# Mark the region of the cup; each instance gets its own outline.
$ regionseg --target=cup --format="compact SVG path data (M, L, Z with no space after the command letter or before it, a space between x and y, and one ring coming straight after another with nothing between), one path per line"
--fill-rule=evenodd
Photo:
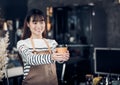
M56 47L56 52L59 53L66 53L68 49L67 48L66 46L60 45Z
M66 53L68 49L67 48L66 46L62 45L58 45L56 48L56 52L59 53ZM63 63L65 61L58 61L58 63Z

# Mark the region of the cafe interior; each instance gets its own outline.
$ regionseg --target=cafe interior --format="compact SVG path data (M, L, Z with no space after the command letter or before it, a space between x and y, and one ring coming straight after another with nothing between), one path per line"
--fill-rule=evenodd
M0 56L0 85L22 85L23 75L23 68L19 57L18 56L18 52L16 47L16 43L20 40L23 32L23 25L26 14L30 9L36 8L42 10L44 13L46 21L47 34L47 38L54 39L58 42L58 44L67 46L70 53L70 58L68 61L61 63L56 62L58 82L59 85L120 85L120 29L120 0L17 0L0 0L0 50ZM8 54L6 55L2 55L2 48L6 48L4 54ZM8 42L1 42L4 37L7 41ZM4 46L5 43L7 44L7 47ZM7 60L3 60L6 59L7 57Z

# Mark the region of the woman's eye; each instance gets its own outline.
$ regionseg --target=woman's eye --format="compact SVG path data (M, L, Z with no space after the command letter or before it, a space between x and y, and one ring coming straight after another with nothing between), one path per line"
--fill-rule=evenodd
M33 22L33 24L39 24L37 23L42 24L44 23L44 21L40 21L38 22Z
M43 24L44 22L45 21L40 21L40 24Z
M32 22L35 24L37 24L37 22Z

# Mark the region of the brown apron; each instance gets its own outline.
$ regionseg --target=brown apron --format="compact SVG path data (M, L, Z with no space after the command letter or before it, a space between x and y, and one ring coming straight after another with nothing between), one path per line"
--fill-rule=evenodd
M56 73L55 64L50 64L46 65L41 65L35 66L31 66L30 71L26 77L23 81L23 85L58 85L58 83Z
M58 85L58 82L56 72L56 67L55 63L51 64L47 64L32 66L31 65L30 70L28 74L25 78L22 83L22 85ZM43 53L49 53L49 50L48 52L46 51L44 52L43 50ZM49 47L47 43L46 43L48 47L48 51L49 49ZM42 53L40 52L35 52L38 53Z

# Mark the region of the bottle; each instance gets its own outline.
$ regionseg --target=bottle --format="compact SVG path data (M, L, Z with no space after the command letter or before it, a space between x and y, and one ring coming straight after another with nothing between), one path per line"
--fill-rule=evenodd
M89 74L87 74L86 77L86 84L84 85L93 85L93 75Z

